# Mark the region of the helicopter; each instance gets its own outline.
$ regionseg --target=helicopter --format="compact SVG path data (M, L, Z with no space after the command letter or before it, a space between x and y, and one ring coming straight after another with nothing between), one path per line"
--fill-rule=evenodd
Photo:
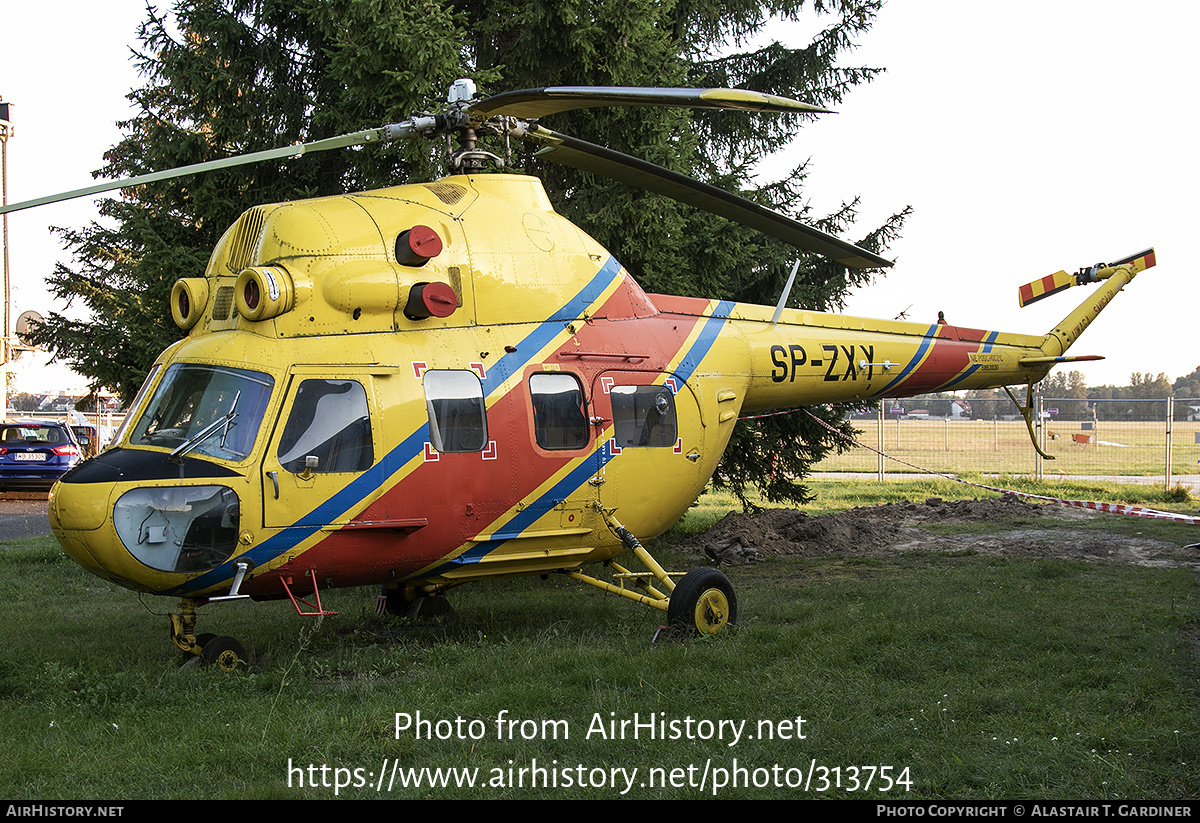
M169 310L186 336L158 356L108 449L65 475L52 490L48 508L53 532L69 556L98 577L141 593L180 598L170 617L172 642L187 655L230 671L248 657L239 640L197 633L197 607L228 601L290 599L299 615L327 615L320 592L342 587L379 586L381 607L392 614L413 614L463 584L490 578L558 574L664 612L667 624L693 634L716 634L737 622L737 598L730 580L714 567L668 573L641 543L668 529L705 489L742 414L938 391L1027 385L1025 405L1010 393L1033 434L1031 387L1057 363L1095 359L1065 352L1119 290L1155 261L1153 248L1119 261L1038 279L1021 290L1023 304L1076 285L1103 284L1047 335L1027 335L904 320L872 320L786 307L791 280L775 307L646 293L611 254L554 210L538 178L485 172L506 160L479 147L482 136L531 142L538 156L655 191L854 268L886 267L890 260L716 187L544 127L537 120L568 110L600 106L676 106L784 113L821 113L819 106L740 89L549 87L479 97L471 80L452 85L443 111L343 136L100 184L6 207L10 211L222 167L396 139L454 139L447 175L433 182L253 207L225 231L203 274L174 283Z

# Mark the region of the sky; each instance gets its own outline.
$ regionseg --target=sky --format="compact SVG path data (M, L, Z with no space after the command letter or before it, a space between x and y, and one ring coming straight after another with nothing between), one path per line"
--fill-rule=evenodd
M1196 72L1189 41L1200 28L1200 5L1189 0L1152 0L1139 4L1106 0L1011 0L1003 4L964 0L890 0L844 64L886 68L876 81L851 91L833 114L802 130L762 174L780 174L809 158L808 196L815 215L834 211L842 201L859 195L862 235L907 205L914 209L901 238L889 251L897 265L849 300L848 314L932 322L941 310L952 324L1011 332L1044 333L1082 301L1087 287L1068 290L1022 310L1016 304L1018 286L1050 273L1116 260L1154 245L1159 265L1138 276L1083 335L1070 353L1106 355L1107 360L1074 365L1091 385L1127 385L1132 372L1166 373L1172 381L1200 366L1195 320L1200 284L1187 252L1197 220L1200 171L1193 126ZM130 57L145 10L143 0L62 0L55 4L10 4L5 10L6 45L0 51L0 95L13 105L15 133L8 145L8 198L14 202L90 184L104 152L121 138L115 123L130 113L126 93L140 83ZM49 226L80 226L96 216L94 199L10 214L9 237L15 318L23 310L63 311L42 285L56 261L70 262ZM17 363L19 392L82 387L85 383L41 354ZM778 26L770 32L787 45L800 46L819 20L806 26Z
M1017 302L1018 286L1052 273L1119 259L1153 246L1159 263L1129 284L1069 352L1103 355L1107 360L1068 366L1083 372L1088 385L1128 385L1131 372L1166 373L1172 381L1200 366L1195 330L1200 291L1196 262L1188 259L1197 221L1200 166L1195 143L1196 66L1190 45L1200 27L1200 4L1181 0L1119 3L1108 0L1010 0L1004 3L936 0L891 0L850 60L857 65L886 67L884 76L849 93L837 111L803 132L790 148L791 160L811 156L808 190L814 210L830 212L844 199L862 196L861 225L871 228L908 204L914 209L901 238L890 251L897 265L873 286L859 291L846 308L851 314L890 318L907 309L908 319L933 322L941 309L952 324L1014 332L1045 333L1084 300L1088 287L1073 288L1021 310Z

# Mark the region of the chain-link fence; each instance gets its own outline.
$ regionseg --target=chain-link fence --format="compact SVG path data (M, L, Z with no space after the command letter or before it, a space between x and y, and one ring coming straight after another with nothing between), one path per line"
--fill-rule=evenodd
M842 454L829 457L814 466L813 472L871 473L876 475L932 472L1007 475L1138 478L1141 482L1162 483L1167 490L1179 482L1200 494L1200 398L1134 400L1034 397L1033 427L1040 447L1054 460L1045 460L1034 450L1025 421L1016 405L1007 398L964 398L948 395L881 400L877 407L851 415L860 443L869 448L854 447ZM63 414L18 414L19 419L63 419ZM121 419L119 415L100 415L106 432ZM878 456L873 448L914 466ZM1016 398L1025 403L1024 393L1017 393ZM87 414L88 421L95 422L97 415Z
M1177 482L1200 486L1200 398L1133 400L1034 397L1032 419L1034 434L1041 449L1052 459L1045 459L1033 448L1028 427L1017 406L1009 399L928 396L880 401L879 407L851 415L863 446L823 460L814 467L815 472L907 473L918 469L878 456L871 448L934 472L1045 476L1136 477L1145 482L1162 482L1167 489Z

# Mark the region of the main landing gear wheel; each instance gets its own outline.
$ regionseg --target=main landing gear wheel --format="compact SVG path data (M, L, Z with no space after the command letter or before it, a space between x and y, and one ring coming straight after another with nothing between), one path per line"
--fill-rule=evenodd
M407 596L402 586L394 589L385 589L380 593L384 603L382 611L386 614L413 619L417 618L442 617L453 613L453 608L447 598L441 595L431 596L418 596L411 599Z
M406 596L403 586L389 589L385 587L381 592L382 608L377 608L377 612L399 617L406 617L414 602Z
M674 628L702 635L716 634L727 626L736 623L737 602L732 585L725 575L713 568L702 568L692 570L679 580L670 596L667 611L668 623Z
M244 665L247 659L246 653L242 645L235 639L225 636L217 636L205 643L200 656L203 666L214 666L224 673L234 672L240 665Z

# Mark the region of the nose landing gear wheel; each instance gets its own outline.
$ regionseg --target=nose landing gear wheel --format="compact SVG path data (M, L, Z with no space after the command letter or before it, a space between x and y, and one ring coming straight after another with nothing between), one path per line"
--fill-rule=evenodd
M213 666L226 673L233 672L240 666L245 665L247 659L245 650L241 644L233 638L225 636L219 636L213 638L204 644L201 654L202 665Z
M672 627L700 635L716 634L736 621L737 604L732 585L725 575L715 569L702 568L692 570L679 580L670 596L668 607L668 622Z

